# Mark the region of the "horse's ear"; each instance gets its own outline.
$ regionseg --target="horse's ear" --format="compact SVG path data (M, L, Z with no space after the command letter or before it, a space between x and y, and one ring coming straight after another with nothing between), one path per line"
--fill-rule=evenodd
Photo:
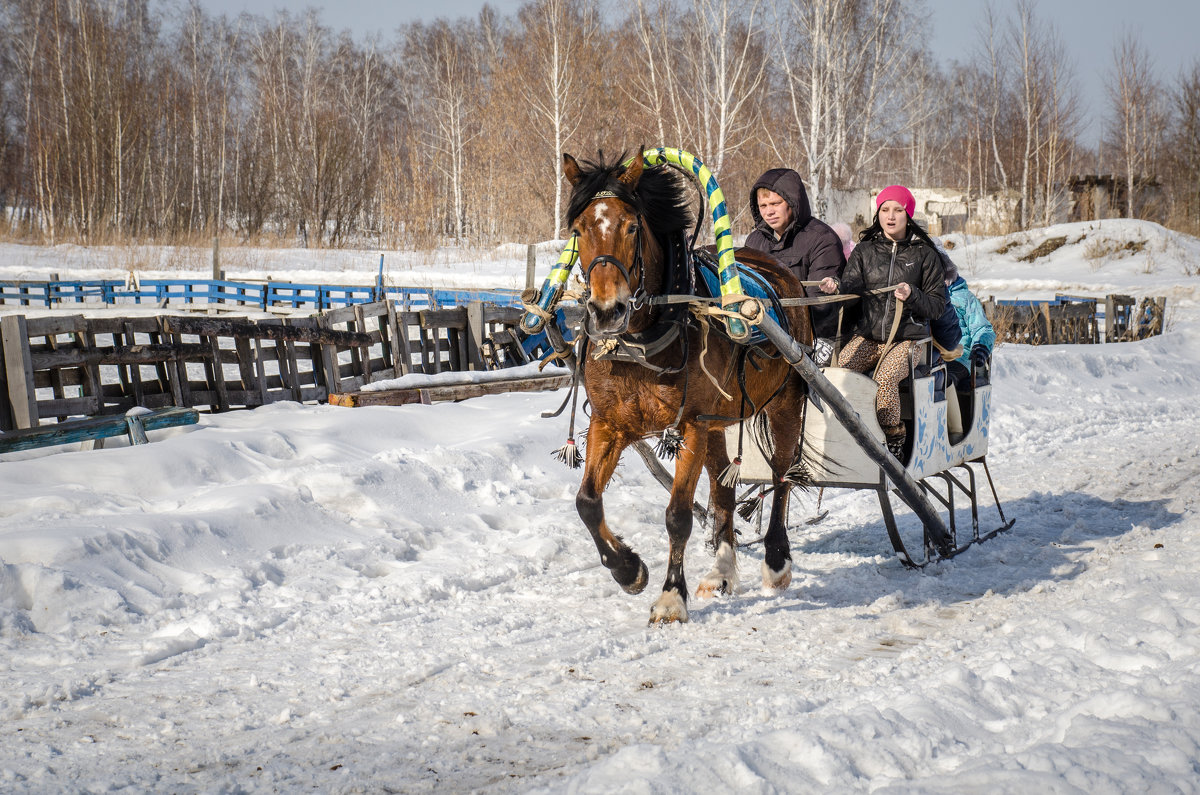
M619 182L632 191L636 188L644 169L644 160L641 146L639 147L636 155L633 160L619 179Z
M579 180L581 171L577 162L570 154L564 152L562 156L563 160L563 172L570 184L575 185Z

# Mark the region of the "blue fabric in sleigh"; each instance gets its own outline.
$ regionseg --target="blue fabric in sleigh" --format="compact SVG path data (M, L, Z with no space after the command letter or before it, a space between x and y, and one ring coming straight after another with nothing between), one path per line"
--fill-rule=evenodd
M737 263L743 294L760 300L765 308L767 316L779 324L782 329L790 334L789 322L777 302L778 297L773 288L762 275L743 264ZM696 257L696 264L702 283L697 285L704 297L716 298L720 296L720 280L716 263L705 257ZM766 341L766 335L755 325L747 345L757 345Z

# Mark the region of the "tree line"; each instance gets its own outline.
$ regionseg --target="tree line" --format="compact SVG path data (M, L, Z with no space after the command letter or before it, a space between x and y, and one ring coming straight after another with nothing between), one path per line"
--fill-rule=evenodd
M561 153L613 156L641 145L674 145L698 153L719 177L741 232L748 231L747 188L761 171L784 163L802 172L819 216L836 190L892 183L953 187L973 198L1003 190L1019 198L1019 227L1045 224L1066 206L1068 176L1110 172L1125 181L1125 215L1156 218L1188 232L1200 232L1200 60L1173 82L1158 82L1148 49L1132 34L1114 43L1103 138L1098 146L1083 146L1081 95L1058 32L1038 16L1034 0L987 12L970 60L943 66L929 48L921 0L633 0L618 12L604 12L598 0L531 0L507 18L486 5L476 18L408 25L388 35L365 37L324 27L314 13L231 17L209 13L195 0L0 0L0 194L8 237L42 242L199 241L215 236L311 246L372 245L400 248L538 240L560 235L567 190L560 169Z

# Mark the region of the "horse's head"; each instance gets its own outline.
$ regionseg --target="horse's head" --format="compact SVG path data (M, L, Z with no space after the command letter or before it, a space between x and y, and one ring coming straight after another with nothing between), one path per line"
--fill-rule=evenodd
M611 167L584 168L571 155L563 153L564 173L573 189L568 220L572 234L578 235L578 250L584 279L588 286L586 306L591 330L600 336L615 336L629 331L631 316L644 300L646 293L646 249L653 245L653 236L648 234L637 206L637 186L645 168L640 153L622 173Z
M650 322L646 299L662 289L662 251L659 237L688 227L692 218L685 189L674 175L659 167L646 169L640 151L625 167L623 158L611 164L581 163L569 154L563 153L564 174L572 186L567 218L571 233L577 235L579 258L588 290L586 305L591 333L607 337L640 330Z

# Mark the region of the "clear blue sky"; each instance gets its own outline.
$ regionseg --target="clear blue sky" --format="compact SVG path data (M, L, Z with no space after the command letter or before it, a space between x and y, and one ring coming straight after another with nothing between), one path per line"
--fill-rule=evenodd
M1074 66L1083 99L1085 119L1084 142L1090 145L1099 140L1106 99L1104 86L1116 41L1127 31L1138 33L1149 50L1161 80L1173 83L1181 71L1200 58L1200 0L1036 0L1036 18L1057 28ZM380 0L201 0L203 6L215 13L237 14L244 10L265 17L282 8L297 13L311 6L321 9L324 22L335 29L350 28L357 36L378 32L384 40L390 39L399 26L418 20L429 21L439 17L474 17L483 6L483 0L427 0L423 2ZM978 41L977 27L982 16L983 0L924 0L930 13L927 23L933 49L944 62L968 60ZM525 0L492 0L491 4L501 15L513 15ZM1009 0L998 0L994 4L1002 18L1012 4Z

